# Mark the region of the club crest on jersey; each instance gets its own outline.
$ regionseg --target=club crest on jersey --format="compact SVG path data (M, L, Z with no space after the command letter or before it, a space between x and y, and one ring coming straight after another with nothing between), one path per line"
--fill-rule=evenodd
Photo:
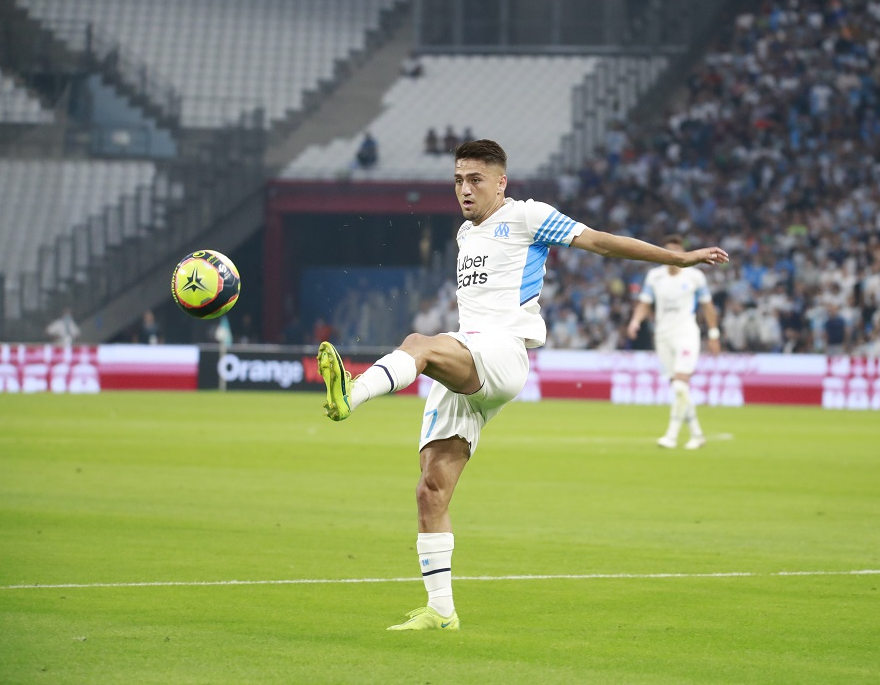
M495 229L494 234L494 238L499 238L508 239L510 234L510 228L506 223L502 223Z

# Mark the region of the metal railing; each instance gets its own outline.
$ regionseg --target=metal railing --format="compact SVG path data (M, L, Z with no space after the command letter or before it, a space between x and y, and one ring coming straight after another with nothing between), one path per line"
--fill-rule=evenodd
M78 20L44 19L39 22L48 29L72 51L86 59L86 64L97 67L108 76L113 77L133 90L159 111L162 116L175 123L179 122L182 105L182 98L170 81L150 67L138 56L123 46L119 39L102 31L90 22Z

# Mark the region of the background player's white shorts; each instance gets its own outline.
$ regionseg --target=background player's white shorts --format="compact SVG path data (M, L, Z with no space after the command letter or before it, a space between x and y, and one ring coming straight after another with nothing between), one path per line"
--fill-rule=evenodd
M446 333L466 345L472 354L481 385L478 391L470 395L455 393L436 381L432 385L426 401L419 446L420 450L431 441L460 436L468 441L471 455L475 454L482 427L502 409L503 405L515 398L524 387L528 374L529 362L523 339L503 334L489 333Z
M696 331L679 334L673 337L664 337L655 339L655 348L660 362L665 374L670 378L677 374L693 374L696 368L700 350L700 333L698 329Z

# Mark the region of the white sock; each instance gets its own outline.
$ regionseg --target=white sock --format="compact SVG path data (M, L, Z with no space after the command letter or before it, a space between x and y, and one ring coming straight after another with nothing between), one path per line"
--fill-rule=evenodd
M670 419L668 428L666 433L666 437L677 439L681 426L685 419L687 409L690 404L689 387L688 383L682 380L673 380L671 385L673 393L673 397L670 412Z
M375 397L400 390L413 383L418 375L414 358L403 350L395 350L377 361L353 383L349 395L349 400L352 410L364 402Z
M418 533L417 547L424 584L428 594L428 607L433 608L443 617L451 617L455 610L452 591L451 559L454 547L454 535L450 533Z

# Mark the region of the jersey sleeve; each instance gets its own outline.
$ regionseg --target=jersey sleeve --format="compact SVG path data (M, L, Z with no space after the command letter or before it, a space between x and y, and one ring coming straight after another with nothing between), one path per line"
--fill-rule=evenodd
M639 295L638 300L647 304L653 304L655 300L655 295L653 283L653 271L650 271L646 276Z
M568 246L574 238L580 234L587 227L583 224L575 221L548 204L528 199L526 203L526 222L527 228L535 243L547 245L561 245Z
M709 289L707 280L705 274L701 271L695 268L695 273L697 277L695 285L696 285L695 292L696 300L701 304L706 304L712 301L711 293Z

